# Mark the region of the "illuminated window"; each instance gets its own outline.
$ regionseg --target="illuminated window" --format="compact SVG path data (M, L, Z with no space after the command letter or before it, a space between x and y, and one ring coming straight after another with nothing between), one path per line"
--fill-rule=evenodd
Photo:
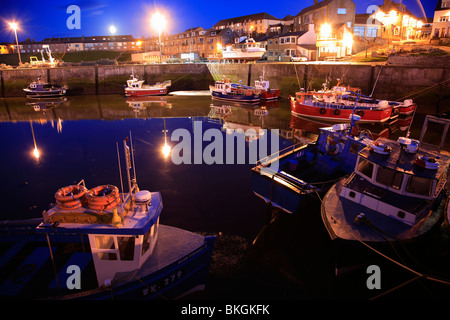
M338 8L337 10L337 14L346 14L346 8Z

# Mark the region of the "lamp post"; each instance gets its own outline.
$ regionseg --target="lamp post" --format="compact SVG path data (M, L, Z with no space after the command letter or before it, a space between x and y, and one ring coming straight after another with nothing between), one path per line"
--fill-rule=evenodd
M15 33L15 37L16 41L17 49L19 60L19 66L21 63L21 58L19 46L18 42L17 31L18 26L17 23L13 22L9 23L11 29L13 29Z
M164 16L158 11L152 16L151 21L151 23L154 29L155 29L158 31L159 39L160 59L159 58L161 64L162 62L162 53L161 34L162 30L165 28L166 24L166 20Z

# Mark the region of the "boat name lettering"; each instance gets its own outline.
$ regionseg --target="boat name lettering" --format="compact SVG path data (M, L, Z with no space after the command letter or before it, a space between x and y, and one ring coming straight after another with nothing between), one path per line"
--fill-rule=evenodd
M155 294L165 288L173 284L181 278L183 274L183 270L176 270L178 271L169 274L165 277L158 280L152 283L147 285L142 291L142 296L146 296L150 294Z
M184 257L178 260L178 264L180 264L188 260L199 253L203 251L207 248L208 245L206 244L204 244L196 250L192 252Z

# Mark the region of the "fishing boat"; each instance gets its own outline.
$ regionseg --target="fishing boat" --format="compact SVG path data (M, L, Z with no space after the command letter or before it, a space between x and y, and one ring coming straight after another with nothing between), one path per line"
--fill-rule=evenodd
M350 101L354 104L357 99L360 103L375 104L379 104L380 102L385 100L374 98L370 95L365 95L361 93L361 89L356 87L345 86L341 84L341 80L337 78L338 82L337 85L333 87L333 90L338 91L344 91L348 93L342 96L343 99ZM412 115L416 109L416 103L414 103L412 99L407 99L402 102L395 101L391 101L387 100L388 106L392 107L392 111L390 119L396 118L400 115L401 116L405 116Z
M339 179L353 171L358 151L373 141L370 133L365 130L359 130L355 122L359 120L359 116L354 115L351 124L346 123L320 128L318 138L311 142L295 144L277 153L258 161L251 171L251 184L253 192L271 206L279 208L288 213L295 213L304 199L308 197L323 194Z
M350 176L339 181L329 190L322 202L322 218L331 239L349 243L363 242L370 245L380 246L397 241L413 243L421 239L442 219L445 204L448 198L446 191L447 173L450 163L450 156L441 149L445 140L446 133L450 125L450 121L428 116L425 121L420 139L416 140L408 137L400 137L397 141L384 138L378 139L359 152L358 157L354 170ZM441 123L445 126L444 133L439 147L424 143L423 138L429 122Z
M265 48L258 45L258 43L252 38L247 38L243 44L244 48L240 49L241 48L235 48L231 45L227 45L225 49L222 52L222 56L224 60L236 60L253 61L261 59L266 52Z
M157 83L152 85L144 85L145 80L139 80L137 75L136 77L133 72L130 78L124 86L125 91L125 95L129 97L147 96L151 96L166 95L168 92L168 87L171 86L171 80L168 80L161 83Z
M297 92L295 97L290 97L291 114L298 115L314 119L319 119L334 122L349 122L352 114L360 115L360 122L368 122L372 123L385 122L390 119L393 110L388 101L384 100L374 103L370 103L366 101L359 101L357 98L352 102L350 92L343 87L335 86L331 90L327 89L316 91L306 91Z
M215 81L214 86L210 84L210 90L212 97L216 99L236 102L255 103L259 103L261 99L261 94L259 90L255 90L251 88L237 87L233 88L231 81L227 78L223 76L223 79L219 81Z
M138 189L135 175L133 153L126 139L123 144L128 182L128 193L120 192L116 186L108 184L88 189L83 180L76 184L59 188L55 194L55 204L43 212L42 218L24 221L7 221L0 223L0 273L0 296L9 299L176 299L205 288L207 273L215 240L215 236L205 236L159 223L163 206L161 193Z
M251 90L258 91L261 93L261 100L267 101L279 99L280 91L281 90L277 89L270 88L270 84L269 81L264 78L264 76L260 76L259 80L255 80L255 86L246 86L242 85L242 81L241 80L239 84L233 83L231 84L233 89L239 90L240 89L247 89Z
M27 98L35 99L44 98L51 98L62 97L66 95L66 87L58 84L53 84L42 81L40 77L37 80L30 83L27 88L23 89L25 93Z

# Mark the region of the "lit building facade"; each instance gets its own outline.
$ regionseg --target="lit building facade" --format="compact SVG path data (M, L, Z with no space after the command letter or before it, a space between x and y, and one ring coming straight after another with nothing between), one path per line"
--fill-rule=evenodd
M393 40L412 40L421 38L422 27L426 21L417 17L408 10L404 4L395 2L390 0L384 0L384 4L380 5L378 10L373 13L373 18L377 19L381 24L381 32L380 37L387 39L388 41Z
M314 0L314 4L301 10L294 18L293 25L293 31L305 31L309 30L309 24L314 24L315 32L318 33L322 24L326 23L335 25L338 24L345 24L350 31L352 31L355 23L355 14L356 4L351 0Z
M450 0L439 0L436 7L433 20L432 32L432 36L435 38L450 38Z

